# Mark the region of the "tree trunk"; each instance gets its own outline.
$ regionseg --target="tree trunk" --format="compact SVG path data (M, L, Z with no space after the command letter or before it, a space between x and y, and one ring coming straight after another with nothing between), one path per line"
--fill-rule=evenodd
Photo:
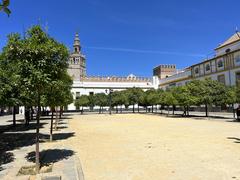
M233 118L236 119L235 109L234 108L234 104L232 104L233 112Z
M186 116L186 106L184 106L183 109L183 116L187 117Z
M41 110L40 99L40 95L38 91L38 99L37 103L38 107L37 117L36 132L36 154L35 158L37 159L35 159L36 165L36 172L38 175L40 168L40 163L39 159L40 161L39 146L39 136L40 116Z
M208 117L208 106L209 105L205 104L205 109L206 117Z
M83 105L82 107L81 114L83 114Z
M135 105L133 105L133 113L135 113Z
M173 110L173 116L175 113L175 106L172 106Z
M56 115L55 121L55 125L54 129L57 130L58 122L59 117L58 112L59 114L58 109L58 107L56 107L55 112L55 117Z
M54 108L51 108L51 118L50 131L50 140L52 143L53 137L53 122L54 112Z
M13 126L16 126L16 106L13 106Z
M31 106L30 110L31 108L30 113L30 118L28 122L29 125L30 120L31 120L35 119L33 118L34 110L32 106Z
M30 120L30 108L27 106L25 106L24 114L25 118L25 125L28 125Z
M99 114L101 114L101 105L99 109Z
M138 105L138 114L139 112L139 103Z
M60 106L60 111L59 116L60 120L62 118L62 114L63 110L62 111L62 106Z
M152 106L152 114L153 112L153 104Z

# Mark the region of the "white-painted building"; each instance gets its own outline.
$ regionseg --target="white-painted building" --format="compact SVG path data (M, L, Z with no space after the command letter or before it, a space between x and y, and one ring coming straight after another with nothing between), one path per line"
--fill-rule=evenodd
M68 71L71 76L72 76L73 80L72 92L73 94L74 99L75 99L79 96L83 95L87 95L101 93L109 93L109 89L112 89L114 91L119 91L124 90L130 88L137 87L146 90L154 88L153 82L153 78L137 77L135 75L131 74L125 77L121 77L111 76L107 77L91 76L86 76L86 69L85 56L82 55L80 42L78 34L76 34L74 41L74 52L69 59L69 67ZM76 110L76 108L73 103L68 106L68 110ZM82 62L77 60L82 59L78 57L83 57L84 66L82 66ZM82 69L84 69L84 73L82 73ZM158 80L157 82L156 80L156 86L157 84Z

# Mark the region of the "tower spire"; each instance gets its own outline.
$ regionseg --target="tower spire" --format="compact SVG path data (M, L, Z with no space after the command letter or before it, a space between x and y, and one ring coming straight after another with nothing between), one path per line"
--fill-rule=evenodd
M80 53L81 49L80 41L78 33L78 31L75 35L74 42L73 48L74 46L74 52L76 53Z

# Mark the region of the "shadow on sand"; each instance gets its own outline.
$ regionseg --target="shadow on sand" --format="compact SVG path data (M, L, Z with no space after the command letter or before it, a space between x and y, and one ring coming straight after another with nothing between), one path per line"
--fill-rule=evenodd
M232 137L227 137L227 139L235 140L234 143L240 143L240 138Z
M52 163L55 163L65 159L67 159L75 154L74 151L65 149L48 149L50 150L45 150L40 152L40 162L41 166L46 166ZM30 162L34 162L35 164L35 152L32 152L28 153L26 157L25 158Z

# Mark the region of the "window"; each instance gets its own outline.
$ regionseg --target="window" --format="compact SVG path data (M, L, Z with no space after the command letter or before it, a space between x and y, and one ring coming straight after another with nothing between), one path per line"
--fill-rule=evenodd
M239 53L235 55L235 66L240 66L240 54Z
M79 99L80 95L80 92L76 92L76 99Z
M199 67L195 68L195 74L199 74L199 68L197 68Z
M237 72L236 75L236 85L239 86L240 86L240 72Z
M229 48L224 51L227 53L231 52L231 48L230 50Z
M94 92L89 92L89 95L92 96L94 95Z
M223 74L221 75L219 75L218 78L218 82L225 84L225 75Z
M219 60L217 64L218 68L222 68L223 66L223 60Z
M207 72L208 71L210 70L210 64L207 64L205 68Z

